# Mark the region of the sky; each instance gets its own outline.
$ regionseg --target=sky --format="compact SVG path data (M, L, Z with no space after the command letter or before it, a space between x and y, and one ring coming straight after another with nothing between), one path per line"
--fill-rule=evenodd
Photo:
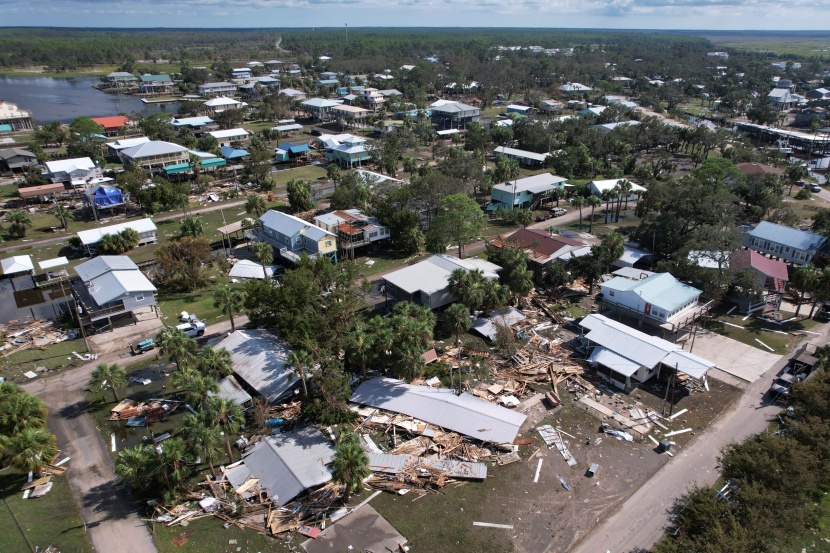
M348 26L525 27L638 29L765 30L824 30L830 10L830 0L640 0L204 0L0 0L0 25L6 26L206 28Z

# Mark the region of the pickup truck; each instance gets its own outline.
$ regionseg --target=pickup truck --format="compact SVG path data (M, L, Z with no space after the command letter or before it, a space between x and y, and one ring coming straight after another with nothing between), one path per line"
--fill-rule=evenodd
M187 336L192 338L197 337L204 335L205 331L205 324L202 322L191 322L182 324L176 326L177 329L181 331Z
M555 217L558 217L563 215L568 211L564 208L559 207L555 207L550 209L550 213Z

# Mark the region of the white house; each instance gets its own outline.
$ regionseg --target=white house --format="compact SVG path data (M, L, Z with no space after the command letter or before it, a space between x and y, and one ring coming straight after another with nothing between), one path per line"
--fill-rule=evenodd
M128 256L100 256L78 265L75 269L80 278L80 282L76 281L71 284L78 301L84 324L90 324L96 321L128 313L132 313L141 308L150 308L156 304L155 292L156 288Z
M229 82L214 82L212 83L206 83L199 86L199 94L204 97L210 98L215 97L231 95L231 96L235 94L237 90L237 85Z
M96 167L93 161L88 157L78 158L50 161L45 163L47 171L46 175L53 183L62 182L76 182L85 181L96 176Z
M82 245L86 249L89 254L93 254L97 248L98 243L107 235L119 233L126 229L131 229L137 232L139 236L139 245L156 242L156 232L157 228L151 218L143 218L104 227L95 228L81 231L77 233Z
M705 376L709 369L714 368L714 363L685 351L679 345L644 333L601 315L591 313L579 323L587 331L585 337L592 347L588 360L597 370L597 374L621 389L628 390L632 389L632 381L643 383L658 373L663 366L667 370L676 370L693 378L705 381Z
M234 142L247 143L250 137L250 133L242 128L235 128L233 129L229 129L214 131L207 133L217 139L220 147L229 146Z
M226 110L235 109L240 109L248 105L246 103L237 101L231 98L219 96L208 100L203 105L214 113L220 113Z
M683 318L698 305L698 301L702 291L681 282L668 273L658 273L639 280L617 276L601 284L602 302L611 307L618 308L633 316L642 317L658 324L675 322Z
M797 102L789 88L775 88L767 95L770 101L773 109L780 111L791 109Z

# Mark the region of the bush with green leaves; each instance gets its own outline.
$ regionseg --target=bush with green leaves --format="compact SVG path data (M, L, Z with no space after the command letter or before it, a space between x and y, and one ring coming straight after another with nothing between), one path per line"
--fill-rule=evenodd
M127 252L136 247L139 242L139 235L137 231L128 228L116 234L108 234L104 236L98 244L98 248L101 253L108 255L119 255Z

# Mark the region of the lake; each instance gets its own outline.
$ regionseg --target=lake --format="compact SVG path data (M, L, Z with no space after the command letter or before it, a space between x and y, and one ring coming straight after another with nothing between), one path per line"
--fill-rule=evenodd
M16 104L21 108L29 110L37 122L41 124L55 120L68 123L81 116L96 117L116 115L123 113L167 111L174 114L178 108L175 103L163 105L157 104L144 104L139 98L124 94L107 94L92 87L100 82L99 77L62 78L40 77L12 77L0 75L0 100L6 100Z

